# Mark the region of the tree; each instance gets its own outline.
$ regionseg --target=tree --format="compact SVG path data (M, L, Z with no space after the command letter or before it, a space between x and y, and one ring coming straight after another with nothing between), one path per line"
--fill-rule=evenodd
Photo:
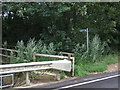
M51 42L52 42L60 49L58 50L67 51L72 51L72 50L77 43L81 44L85 42L86 37L85 33L80 33L79 30L85 28L89 28L90 37L91 39L97 34L99 35L102 41L107 41L111 47L120 43L118 40L117 36L120 34L119 30L120 24L119 14L120 10L120 3L98 3L92 2L94 3L70 2L42 2L39 3L35 2L33 3L3 3L3 8L2 12L3 18L3 41L8 41L9 44L14 45L19 40L29 41L27 40L30 38L34 38L34 36L37 40L41 39L47 44Z

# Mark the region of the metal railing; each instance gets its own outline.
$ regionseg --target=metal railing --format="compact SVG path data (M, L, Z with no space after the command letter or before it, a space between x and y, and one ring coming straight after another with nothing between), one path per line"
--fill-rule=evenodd
M0 75L0 87L1 89L7 87L13 86L14 84L14 74L10 74L6 75ZM11 84L9 84L5 85L3 81L3 77L10 77L10 75L12 80Z
M60 52L59 55L55 55L39 54L34 54L33 57L33 62L29 63L12 64L0 65L0 74L6 74L20 72L26 72L26 85L27 85L31 84L27 82L30 82L29 77L29 76L28 72L31 71L39 70L48 69L55 69L57 68L59 70L61 69L56 66L58 66L60 65L56 63L59 63L65 65L63 62L67 59L69 61L64 62L67 64L67 68L66 70L63 68L65 68L64 66L61 70L65 71L70 71L70 68L72 71L72 76L74 76L74 63L75 59L72 53L62 52ZM64 60L61 61L52 61L36 62L36 57L47 57L56 58L60 58ZM17 53L20 51L10 49L0 48L0 50L4 50L10 52L9 55L0 54L0 56L11 58L11 55L13 55L13 53ZM72 65L72 70L69 66L70 66ZM24 52L25 54L28 52ZM72 62L72 64L69 63ZM62 56L65 55L67 56Z

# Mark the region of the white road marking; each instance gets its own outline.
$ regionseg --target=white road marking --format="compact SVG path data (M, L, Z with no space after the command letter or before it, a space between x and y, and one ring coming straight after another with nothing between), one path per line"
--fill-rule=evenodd
M54 90L57 90L64 89L73 87L83 85L95 82L104 80L116 77L120 76L120 74L112 76L110 76L98 79L89 81L76 84L67 86L61 87L57 89Z

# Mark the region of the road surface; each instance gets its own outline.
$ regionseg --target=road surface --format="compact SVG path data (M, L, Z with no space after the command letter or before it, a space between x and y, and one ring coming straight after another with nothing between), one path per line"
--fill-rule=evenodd
M89 81L75 84L71 85L65 86L58 88L60 90L72 88L118 88L118 77L120 80L120 75L119 77L118 76L114 77L108 79L102 80L105 78L98 79L96 79L101 81L91 80L91 82Z
M40 85L32 87L30 88L38 88L36 89L40 88L38 89L45 88L53 89L57 90L72 89L72 90L76 88L78 89L79 87L79 90L85 90L87 89L85 88L90 88L86 90L99 90L98 88L102 88L102 90L104 89L105 90L120 90L120 89L117 88L120 88L119 86L120 74L120 73L116 72L111 72L113 73L98 74L88 76L84 77L77 78L72 80L64 81L57 83L45 85ZM25 88L24 90L26 90ZM90 89L91 88L93 89Z

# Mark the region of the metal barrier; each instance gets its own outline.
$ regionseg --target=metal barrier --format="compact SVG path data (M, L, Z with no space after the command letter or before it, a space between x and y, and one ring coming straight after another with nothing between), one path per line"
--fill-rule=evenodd
M36 57L39 56L47 57L56 58L66 59L72 62L72 76L74 76L74 68L75 58L74 58L72 53L60 52L59 55L53 55L41 54L37 54L33 55L33 61L36 62ZM68 55L66 56L58 56L60 55Z
M52 69L57 70L65 71L70 72L71 70L71 61L67 60L59 60L57 61L50 61L36 62L26 63L14 64L10 64L0 65L0 74L7 74L21 72L26 72L26 85L30 85L29 75L28 72L38 70Z
M26 85L30 85L29 75L28 72L37 70L52 69L64 71L71 72L72 69L72 76L74 76L74 62L75 58L74 58L72 53L61 52L59 55L55 55L39 54L34 54L33 56L33 60L34 62L27 63L11 64L0 65L0 74L7 74L21 72L26 72ZM45 57L60 58L63 60L51 61L46 61L40 62L36 62L36 57L40 57L39 56ZM7 56L2 54L0 54L0 56L2 56L6 57L11 58L10 56L14 53L12 52L18 53L19 51L14 50L10 49L0 48L0 50L5 50L11 53L9 54L11 55ZM66 56L59 56L61 55L68 55ZM24 52L25 54L27 53L25 52Z
M6 75L0 75L0 87L1 89L5 87L9 87L14 85L14 74L10 74ZM4 77L8 77L11 76L12 78L12 83L7 85L4 85L3 78Z

